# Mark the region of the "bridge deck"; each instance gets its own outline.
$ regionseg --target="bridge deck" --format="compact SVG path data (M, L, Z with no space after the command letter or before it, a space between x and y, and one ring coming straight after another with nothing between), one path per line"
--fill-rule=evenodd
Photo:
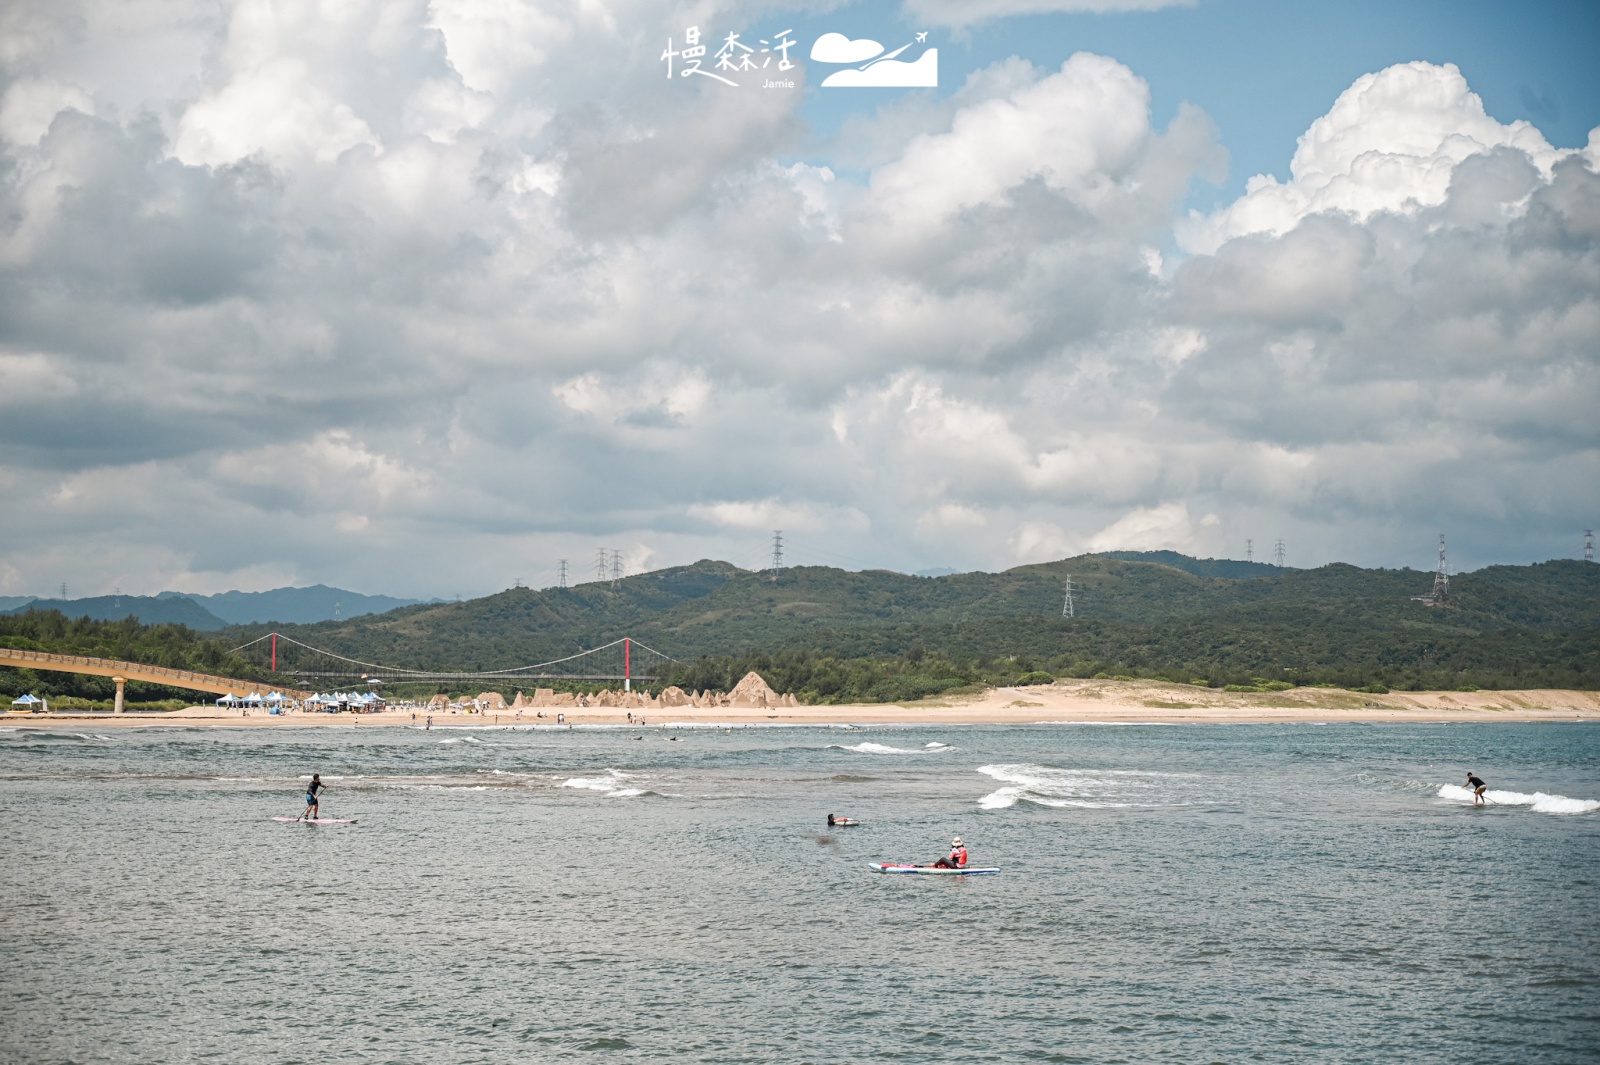
M253 690L278 691L288 697L303 698L313 693L278 686L138 663L81 656L62 655L45 652L0 648L0 666L49 670L125 679L129 681L156 684L216 694L243 694Z

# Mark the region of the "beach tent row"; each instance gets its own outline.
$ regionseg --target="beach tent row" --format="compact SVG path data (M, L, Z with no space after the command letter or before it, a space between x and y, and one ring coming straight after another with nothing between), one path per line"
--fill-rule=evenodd
M336 704L359 705L364 706L377 704L383 701L380 696L370 693L339 693L317 694L309 697L304 701L308 705L331 705Z
M304 700L306 706L346 705L367 706L382 703L382 698L374 693L317 693ZM254 692L242 697L230 692L216 699L216 704L228 706L246 706L275 705L294 701L280 693L272 692L265 696Z
M280 693L273 692L264 697L258 693L253 692L243 697L237 696L230 692L218 698L216 702L222 705L252 705L275 704L290 701Z

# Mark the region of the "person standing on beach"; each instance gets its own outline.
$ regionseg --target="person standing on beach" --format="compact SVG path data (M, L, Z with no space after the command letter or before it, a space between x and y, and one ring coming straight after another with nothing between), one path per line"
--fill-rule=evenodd
M311 819L316 820L319 815L319 793L325 787L320 780L320 774L314 774L310 783L307 787L305 796L307 804L307 809L301 816L301 820Z
M1475 807L1479 805L1485 805L1487 801L1485 795L1487 785L1470 771L1467 775L1467 788L1473 792Z

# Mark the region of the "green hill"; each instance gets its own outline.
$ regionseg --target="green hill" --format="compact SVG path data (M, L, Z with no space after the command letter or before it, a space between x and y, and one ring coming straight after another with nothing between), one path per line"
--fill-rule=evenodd
M1409 570L1367 570L1340 564L1302 571L1235 562L1239 576L1214 576L1216 561L1179 558L1185 565L1105 556L1089 556L1004 571L919 577L887 572L797 566L777 580L713 560L565 590L514 589L468 602L420 605L348 621L279 628L303 642L352 658L394 666L467 672L508 668L567 655L628 635L679 660L669 679L699 687L724 687L757 662L775 686L827 698L906 697L970 683L1012 681L1024 673L1151 676L1220 684L1303 683L1400 687L1596 687L1600 676L1600 566L1566 561L1489 568L1453 578L1449 604L1436 608L1410 599L1431 590L1432 574ZM280 646L282 669L328 668L325 659ZM1061 618L1062 584L1071 574L1078 616ZM239 644L268 630L255 625L231 630Z

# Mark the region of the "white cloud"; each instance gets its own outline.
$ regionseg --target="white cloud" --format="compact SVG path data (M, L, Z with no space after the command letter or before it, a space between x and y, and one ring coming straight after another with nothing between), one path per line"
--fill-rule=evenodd
M296 59L280 57L236 77L221 90L194 103L185 111L174 146L174 155L186 163L201 165L229 164L260 151L282 160L308 154L316 163L330 163L343 152L358 145L377 146L377 136L347 104L338 101L317 86L308 65Z
M1191 6L1199 0L905 0L904 5L908 19L938 25L964 27L1013 16L1063 12L1093 12L1146 11L1175 6Z
M1554 162L1570 153L1554 150L1537 129L1523 119L1504 125L1486 114L1482 103L1455 66L1413 61L1360 77L1302 137L1291 163L1291 180L1283 184L1270 174L1251 177L1244 197L1210 216L1195 215L1179 231L1187 250L1210 253L1227 240L1252 233L1284 234L1309 214L1340 210L1364 221L1378 211L1413 211L1443 203L1456 168L1466 158L1506 146L1524 153L1547 179Z
M999 204L1006 193L1033 178L1089 207L1111 195L1128 172L1149 137L1149 88L1120 62L1087 53L1078 53L1064 62L1060 70L1007 96L975 104L956 113L949 132L919 137L908 146L901 159L874 172L871 183L875 202L899 225L926 227L966 207Z
M781 529L787 532L860 532L870 525L870 519L859 510L806 502L783 502L776 499L764 499L696 504L688 507L688 514L695 519L723 528L759 532Z
M1133 510L1088 538L1087 549L1092 552L1123 550L1167 550L1188 551L1193 549L1196 538L1196 527L1186 504L1176 502ZM1206 515L1206 526L1216 525L1215 515Z
M526 0L429 0L429 25L442 33L450 62L468 88L487 93L502 93L527 68L543 65L552 53L572 40L572 24L550 13L549 5Z
M1 106L0 313L15 335L0 359L0 487L0 537L31 591L157 574L255 581L270 573L400 594L453 595L554 579L554 562L626 545L630 566L763 555L771 528L795 529L809 558L863 565L989 567L1087 549L1165 545L1228 553L1289 538L1296 560L1410 561L1391 545L1419 543L1422 564L1440 527L1468 527L1491 549L1525 558L1599 508L1600 186L1595 154L1560 157L1531 129L1488 120L1445 67L1384 73L1356 84L1306 136L1293 180L1269 195L1258 188L1211 219L1214 254L1172 256L1174 212L1190 180L1216 161L1215 130L1194 108L1153 130L1145 83L1116 61L1082 54L1049 71L1012 57L978 71L953 95L907 94L831 139L806 128L797 93L720 92L598 63L661 16L643 2L468 6L370 0L183 8L189 29L162 34L140 7L136 45L119 52L111 5L85 0L78 30L44 18ZM493 39L526 19L552 21L543 38ZM1277 205L1262 228L1225 240L1260 204Z
M47 400L67 399L80 393L79 385L65 370L60 361L44 354L0 354L0 408L12 408Z
M85 91L77 86L58 82L52 79L23 77L14 81L0 98L0 137L15 146L22 147L37 145L60 112L71 109L87 114L94 114L93 101Z

